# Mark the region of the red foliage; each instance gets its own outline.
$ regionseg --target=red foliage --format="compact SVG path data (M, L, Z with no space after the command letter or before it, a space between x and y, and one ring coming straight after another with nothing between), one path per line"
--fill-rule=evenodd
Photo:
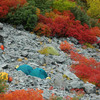
M66 96L65 99L68 100L73 100L73 98L69 96Z
M35 28L34 27L34 32L38 33L37 34L37 35L41 35L50 36L51 30L49 29L51 28L46 25L47 24L40 23L39 22Z
M93 36L97 36L100 37L100 31L99 27L94 27L90 29L92 33L91 35Z
M53 86L50 86L49 90L53 90Z
M100 62L98 62L94 59L92 58L88 59L82 55L74 52L72 50L71 53L71 59L75 61L79 61L79 64L77 65L74 64L70 67L72 67L71 71L74 71L77 76L85 81L88 81L95 84L96 85L100 87Z
M66 11L62 12L62 13L56 10L55 9L53 14L52 12L51 14L46 13L46 16L40 15L39 18L39 23L42 23L48 25L51 30L51 34L50 36L65 37L73 37L77 39L78 39L81 44L87 42L92 44L96 42L97 42L97 40L96 35L91 35L94 33L92 32L91 32L87 24L81 25L81 22L77 20L77 21L74 20L75 18L73 14L69 11ZM55 13L56 17L54 17L54 14Z
M98 19L98 23L100 23L100 19Z
M100 87L100 70L98 74L95 74L89 78L89 82L93 83L97 86Z
M79 64L81 65L76 65L72 66L72 70L74 70L76 75L81 79L85 81L88 81L100 87L100 70L91 68L91 66L88 66L84 64Z
M16 90L12 92L9 92L5 94L0 94L0 100L44 100L42 95L40 94L44 92L41 90L35 89L37 90L29 89L27 91L23 89L21 90Z
M75 61L79 61L79 64L85 64L87 66L91 66L93 68L100 68L100 62L98 62L93 58L89 58L89 59L82 55L77 53L78 52L75 52L71 51L71 59Z
M75 48L73 48L74 45L69 43L66 41L62 42L61 41L60 48L61 50L67 53L68 53Z
M84 64L79 64L81 65L76 65L73 67L72 65L72 69L76 72L75 73L80 79L87 80L89 79L92 73L92 68L90 66L90 68Z
M20 5L20 7L24 5L27 1L25 0L0 0L0 18L5 17L5 15L7 15L11 8L14 7L14 9L16 9L18 4Z

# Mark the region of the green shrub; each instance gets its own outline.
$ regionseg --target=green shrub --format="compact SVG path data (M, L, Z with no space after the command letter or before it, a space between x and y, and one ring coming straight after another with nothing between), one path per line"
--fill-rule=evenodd
M72 2L68 0L54 0L53 5L53 9L56 9L60 11L69 10L71 9L69 8L72 8L76 6L76 3L74 2Z
M52 10L52 7L51 9L53 2L53 0L34 0L35 2L35 7L39 8L40 9L42 14L44 14L44 13Z
M31 5L26 6L28 5L26 5L22 7L17 9L16 11L14 10L13 10L9 13L8 14L6 18L4 19L6 23L7 22L14 25L18 25L22 24L26 30L32 31L35 26L37 22L38 18L36 14L36 7L35 7Z
M74 14L75 18L75 20L80 20L82 25L85 23L90 26L91 26L90 23L90 17L83 11L79 8L77 7L73 7L75 8L71 8L71 12Z
M27 0L27 1L29 4L30 5L35 6L35 0Z
M87 6L87 4L86 0L76 0L76 1L78 5L84 7L82 6Z
M90 21L91 27L95 27L96 26L100 27L98 21L98 19L90 18Z

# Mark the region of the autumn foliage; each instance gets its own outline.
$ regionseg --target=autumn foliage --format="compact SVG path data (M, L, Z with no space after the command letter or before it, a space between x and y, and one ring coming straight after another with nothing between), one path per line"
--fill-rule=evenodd
M38 33L37 34L37 35L41 35L50 36L51 30L49 29L51 28L46 25L47 24L40 23L39 22L35 28L34 27L34 32Z
M12 92L10 92L10 91L4 94L0 94L0 100L44 100L42 95L40 94L44 92L43 91L38 89L35 90L31 89L26 90L22 89L23 90L16 90Z
M69 43L65 40L64 42L61 42L60 47L61 50L67 53L71 52L69 51L76 49L73 47L74 45Z
M81 44L87 42L92 44L96 42L97 40L96 36L90 34L93 34L92 31L91 32L87 24L81 25L81 22L78 20L75 21L74 19L75 19L74 15L69 11L66 11L60 12L56 10L52 11L54 12L46 13L45 16L41 15L39 15L39 23L42 23L46 25L45 27L42 27L47 29L47 25L49 30L48 29L49 33L51 29L51 31L50 36L63 37L73 37L77 39ZM38 28L40 24L39 24L35 27L40 30L40 28ZM41 32L44 32L41 30L42 31L38 31L42 33L40 34L45 34Z
M91 16L92 17L96 18L100 18L100 0L86 0L88 5L89 5L89 9L87 10L87 14Z
M98 86L99 88L100 86L100 62L98 62L93 58L89 58L89 59L82 55L74 52L72 50L71 52L71 59L75 61L79 61L79 64L75 65L74 63L71 67L73 69L70 71L74 71L75 74L80 78L85 81L88 81Z
M90 29L92 33L91 35L93 36L97 36L100 37L100 28L98 27L94 27Z
M11 9L12 8L16 9L19 4L19 7L23 6L27 1L25 0L0 0L0 18L1 18L8 14L8 13Z

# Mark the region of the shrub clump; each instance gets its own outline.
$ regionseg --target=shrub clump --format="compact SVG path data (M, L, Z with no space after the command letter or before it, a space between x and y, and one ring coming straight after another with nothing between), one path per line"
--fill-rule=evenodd
M74 52L72 50L71 53L71 59L75 61L79 61L79 64L75 65L76 64L72 64L71 67L72 69L70 70L75 72L74 73L81 79L86 82L87 81L92 83L99 87L100 87L100 62L97 62L95 59L91 58L88 59L82 55Z
M95 18L100 18L100 0L86 0L89 7L88 11L87 9L87 14L92 17Z
M74 14L75 18L75 20L77 20L81 21L81 24L84 25L84 23L85 23L90 26L91 26L90 21L90 17L83 11L79 8L77 7L73 7L75 8L71 8L71 12Z
M70 10L70 8L72 8L76 6L76 3L68 0L54 0L53 3L53 9L57 9L59 11Z
M6 16L11 10L11 8L12 8L16 9L19 4L19 7L21 7L28 1L24 0L0 0L0 18L2 18Z
M70 53L70 51L75 49L73 44L68 43L66 40L63 42L61 42L60 47L61 50L67 53Z
M37 22L38 18L36 14L36 7L32 6L33 5L27 6L29 5L24 5L23 7L19 8L16 10L12 10L12 11L8 13L7 17L3 20L6 20L4 21L14 25L21 25L22 24L26 30L32 31L35 26Z
M54 13L51 12L50 13L46 13L45 16L42 15L39 15L39 21L38 22L41 23L41 24L37 24L36 28L33 31L38 32L41 35L42 33L43 35L45 34L46 35L46 34L48 32L50 34L49 36L56 36L56 37L73 37L76 38L77 40L79 40L79 43L81 43L82 44L88 42L88 43L92 44L94 43L97 42L97 39L96 36L91 36L91 34L93 34L92 31L90 31L89 26L87 24L81 25L81 22L79 20L76 20L76 21L74 20L75 18L74 15L70 11L63 11L63 12L60 12L56 10L53 11ZM40 28L40 25L41 25L41 28ZM43 26L41 24L43 24ZM47 32L45 33L45 31ZM46 26L44 27L44 26ZM47 27L47 26L49 26ZM48 31L47 31L48 30ZM51 30L51 31L50 31ZM50 33L51 32L51 33ZM48 35L48 34L47 35Z
M41 35L50 36L51 32L50 27L45 24L41 23L38 23L36 27L34 29L34 33L35 31L37 35Z
M52 8L53 0L28 0L29 4L31 4L31 5L36 7L40 9L42 14L44 14L44 13L52 10Z
M44 92L41 90L35 89L37 90L30 89L26 90L22 89L23 90L19 90L11 91L10 93L10 91L4 94L0 94L0 100L25 100L23 99L28 100L44 100L42 95L40 94Z

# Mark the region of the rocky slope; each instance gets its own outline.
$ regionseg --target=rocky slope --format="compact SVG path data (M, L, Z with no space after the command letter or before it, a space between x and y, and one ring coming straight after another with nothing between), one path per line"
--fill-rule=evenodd
M0 48L0 71L4 71L8 73L9 73L9 75L13 77L13 81L11 83L7 83L9 84L9 89L7 90L11 90L13 91L17 89L24 89L31 88L35 89L37 88L42 89L44 90L43 97L47 99L48 99L52 92L59 96L69 96L74 97L76 93L72 93L71 94L70 89L75 88L83 88L85 91L85 95L80 99L83 100L100 100L100 90L98 87L98 91L95 85L89 83L85 83L77 77L71 72L70 71L70 67L69 67L72 63L72 61L69 54L67 55L62 51L61 51L59 47L61 42L65 40L66 40L70 43L74 43L75 48L77 48L79 52L80 53L87 57L93 57L98 61L100 61L100 52L98 52L94 49L89 49L91 48L86 49L82 49L82 47L75 38L58 38L60 39L55 38L55 37L50 40L50 39L44 36L40 37L36 35L24 30L22 26L18 26L17 28L13 28L11 25L7 24L3 23L5 24L1 24L0 33L4 38L4 45L5 49L4 50L5 54ZM35 68L40 67L38 68L43 68L51 78L51 80L49 79L42 79L35 77L25 75L23 72L19 71L18 72L15 68L16 65L24 65L22 64L27 64ZM45 46L52 46L56 48L59 51L60 55L60 56L49 55L47 56L41 54L36 51L40 50L40 49ZM67 79L62 77L65 73L68 77L69 75L70 80ZM55 87L51 90L49 89L51 85L52 86ZM19 62L18 60L19 58Z

